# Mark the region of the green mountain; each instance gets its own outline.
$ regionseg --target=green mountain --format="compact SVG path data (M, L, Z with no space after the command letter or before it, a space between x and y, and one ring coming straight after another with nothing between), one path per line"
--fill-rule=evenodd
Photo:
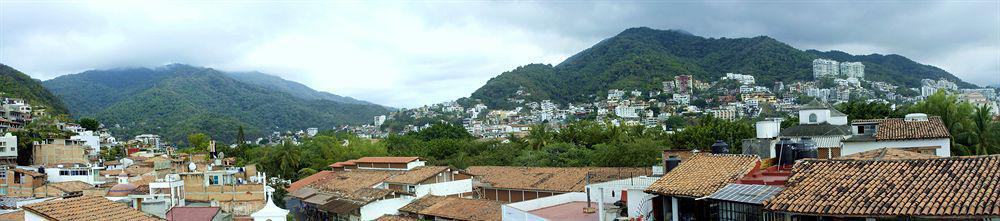
M754 75L759 85L769 85L776 81L790 82L812 80L812 60L819 58L831 58L842 61L861 61L866 67L866 78L912 87L918 87L922 78L947 78L958 82L963 88L973 86L938 68L917 63L898 55L876 55L854 56L836 52L802 51L772 38L764 36L749 38L707 38L676 30L658 30L647 28L630 28L613 37L604 40L556 65L530 64L501 74L493 78L471 95L471 99L479 99L491 107L508 108L514 106L507 98L513 98L519 89L531 95L522 97L534 101L548 99L560 103L594 101L594 95L601 96L609 89L635 89L648 90L661 88L661 83L678 75L692 75L696 80L715 81L729 72Z
M48 112L54 114L68 114L69 112L63 102L57 97L51 93L42 86L41 82L7 65L0 64L0 97L7 97L24 99L29 104L45 107Z
M277 76L259 72L229 72L225 74L242 82L260 86L288 93L299 98L310 100L326 100L343 103L356 104L377 105L367 101L360 100L350 97L342 96L326 92L317 91L307 86L297 82L287 80Z
M115 135L132 136L143 133L157 133L173 142L184 142L188 134L202 132L224 142L232 142L239 126L245 127L249 137L260 136L272 131L299 130L311 127L331 129L341 125L367 123L376 115L388 113L387 109L378 105L341 103L327 100L307 100L279 90L248 83L235 79L222 72L212 69L176 64L153 69L139 68L88 71L78 74L63 76L44 82L45 86L69 103L71 111L79 116L94 116L103 123L110 125Z

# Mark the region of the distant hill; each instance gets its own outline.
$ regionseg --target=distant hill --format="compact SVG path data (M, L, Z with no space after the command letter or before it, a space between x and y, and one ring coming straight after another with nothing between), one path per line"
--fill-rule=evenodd
M56 114L68 114L69 112L63 102L57 97L44 88L39 80L33 79L29 76L7 65L0 64L0 96L24 99L28 104L40 106L44 106L49 113Z
M705 38L677 30L658 30L647 28L630 28L569 58L557 65L529 64L501 74L493 78L469 97L481 100L491 107L508 108L514 105L506 100L514 96L517 90L522 89L530 94L526 99L535 101L547 99L560 103L593 101L592 95L602 96L609 89L635 89L648 90L660 88L662 82L678 75L693 75L696 80L715 81L729 72L754 75L759 85L769 85L776 81L790 82L812 80L812 60L819 58L831 58L842 61L860 61L866 65L866 78L912 87L918 87L922 78L947 78L958 82L964 88L973 86L936 67L920 64L899 55L876 55L854 56L839 52L802 51L772 38L764 36L749 38Z
M157 133L167 138L172 142L185 142L186 136L192 133L203 132L220 141L230 143L236 135L237 127L244 126L249 136L259 136L271 131L291 130L295 131L311 127L328 129L347 124L360 124L370 122L373 116L387 113L388 109L377 105L344 103L325 100L309 100L298 97L284 91L249 83L235 79L218 70L178 64L155 68L127 68L108 70L97 70L58 77L43 84L69 104L70 111L79 116L94 116L103 123L112 127L114 135L131 136L143 133Z
M277 76L259 72L228 72L227 75L237 80L247 83L261 86L276 90L285 92L297 97L309 100L315 100L320 99L343 103L376 105L373 103L349 97L332 94L327 92L317 91L307 86L297 82L287 80Z

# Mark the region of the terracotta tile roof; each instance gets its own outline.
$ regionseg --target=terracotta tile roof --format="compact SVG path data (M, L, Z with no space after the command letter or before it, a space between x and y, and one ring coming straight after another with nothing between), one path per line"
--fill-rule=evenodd
M396 215L384 215L374 220L377 221L415 221L420 220L415 218L402 216Z
M151 216L131 208L123 204L113 202L102 197L94 196L81 196L66 199L50 201L27 205L22 207L25 211L34 213L50 220L85 220L90 221L133 220L162 220Z
M23 221L24 219L24 211L22 210L19 210L15 211L10 211L6 213L0 214L0 220L5 221ZM0 118L1 121L3 119L1 118Z
M172 207L166 214L166 219L169 221L177 220L178 221L210 221L220 212L221 208L219 207Z
M423 181L434 177L438 174L445 171L450 168L446 166L422 166L413 169L402 174L397 175L389 178L385 182L408 184L417 184Z
M596 183L651 174L651 168L592 167L516 167L494 166L473 166L466 169L467 172L476 176L484 183L493 188L548 191L561 192L583 192L586 184L587 173L590 173L590 183Z
M371 187L382 182L398 172L394 171L359 170L354 170L352 171L343 171L333 172L332 175L318 180L312 184L306 186L312 186L317 189L323 191L353 192L359 189Z
M947 138L951 137L950 133L943 123L940 117L936 116L930 116L927 121L907 121L902 118L878 119L858 120L852 121L855 123L860 123L873 122L878 124L874 138L879 141L886 140L928 139L941 138Z
M34 170L27 170L19 168L14 168L13 170L20 173L34 177L38 177L43 176L45 175Z
M706 196L712 194L728 184L738 180L760 165L760 160L758 156L754 155L724 154L697 154L687 161L682 163L675 169L667 173L645 190L646 192L664 195L679 196L695 198Z
M1000 168L1000 155L985 156L895 160L805 160L796 164L793 169L793 174L785 190L781 192L774 198L765 203L765 208L770 210L802 214L819 214L833 216L897 217L904 216L939 217L965 217L1000 216Z
M315 182L322 179L328 178L333 175L334 171L329 171L323 170L325 171L320 171L314 174L307 177L294 182L287 188L288 192L294 192L299 189Z
M419 157L362 157L362 158L355 160L354 159L354 163L406 163L414 161L419 160Z
M103 170L98 173L103 176L105 175L116 176L120 174L124 170L127 175L131 177L138 176L149 173L153 171L153 167L139 165L135 164L137 165L132 165L124 169L112 170Z
M880 149L871 150L852 154L841 157L840 159L858 159L885 160L908 159L923 159L940 158L939 156L919 153L911 151L904 150L896 148L878 148Z
M400 209L401 211L446 218L454 220L493 221L500 221L502 217L501 203L496 201L488 200L453 197L447 197L428 195L414 201ZM413 204L419 204L414 207Z
M75 192L82 192L83 190L93 188L93 186L85 182L79 181L68 181L64 182L55 182L46 184L48 188L52 188L57 189L66 193ZM37 187L36 190L45 188L45 186Z

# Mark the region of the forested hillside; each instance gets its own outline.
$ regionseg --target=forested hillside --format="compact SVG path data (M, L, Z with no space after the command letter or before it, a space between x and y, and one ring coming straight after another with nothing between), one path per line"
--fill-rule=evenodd
M83 117L93 116L110 127L116 135L129 136L144 133L155 133L167 138L172 142L183 142L188 134L200 132L211 134L213 138L229 141L235 138L238 126L244 126L249 137L259 136L271 131L300 130L310 127L325 128L334 128L341 125L368 123L374 115L387 113L388 109L376 105L343 103L325 100L309 100L300 98L285 92L247 83L231 78L224 73L213 69L180 65L171 65L153 69L140 68L103 71L91 71L61 77L44 82L58 96L70 101L71 111Z
M678 75L693 75L696 80L715 81L729 72L754 75L759 85L769 85L776 81L790 82L812 80L811 61L817 58L831 58L842 61L860 61L866 65L866 75L871 79L911 87L919 86L919 80L925 78L946 78L957 82L964 87L973 86L938 68L917 63L898 55L876 55L854 56L836 52L810 52L799 50L772 38L764 36L749 38L706 38L675 30L658 30L647 28L631 28L573 56L555 66L536 64L526 65L493 78L472 94L470 98L481 100L491 107L507 108L513 105L507 101L519 88L529 93L528 100L540 100L549 99L559 103L593 101L593 95L601 96L609 89L634 89L649 90L661 87L661 83Z
M0 90L1 96L6 97L18 98L26 100L28 104L42 106L46 107L47 111L54 114L68 114L69 112L63 102L56 96L51 93L42 86L41 82L11 67L4 64L0 64Z

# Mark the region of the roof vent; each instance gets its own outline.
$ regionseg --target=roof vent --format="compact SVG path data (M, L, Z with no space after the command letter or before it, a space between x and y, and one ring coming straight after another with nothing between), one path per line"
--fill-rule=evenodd
M905 117L905 121L909 122L916 121L928 121L928 117L927 114L921 113L914 113L910 114L907 114Z

